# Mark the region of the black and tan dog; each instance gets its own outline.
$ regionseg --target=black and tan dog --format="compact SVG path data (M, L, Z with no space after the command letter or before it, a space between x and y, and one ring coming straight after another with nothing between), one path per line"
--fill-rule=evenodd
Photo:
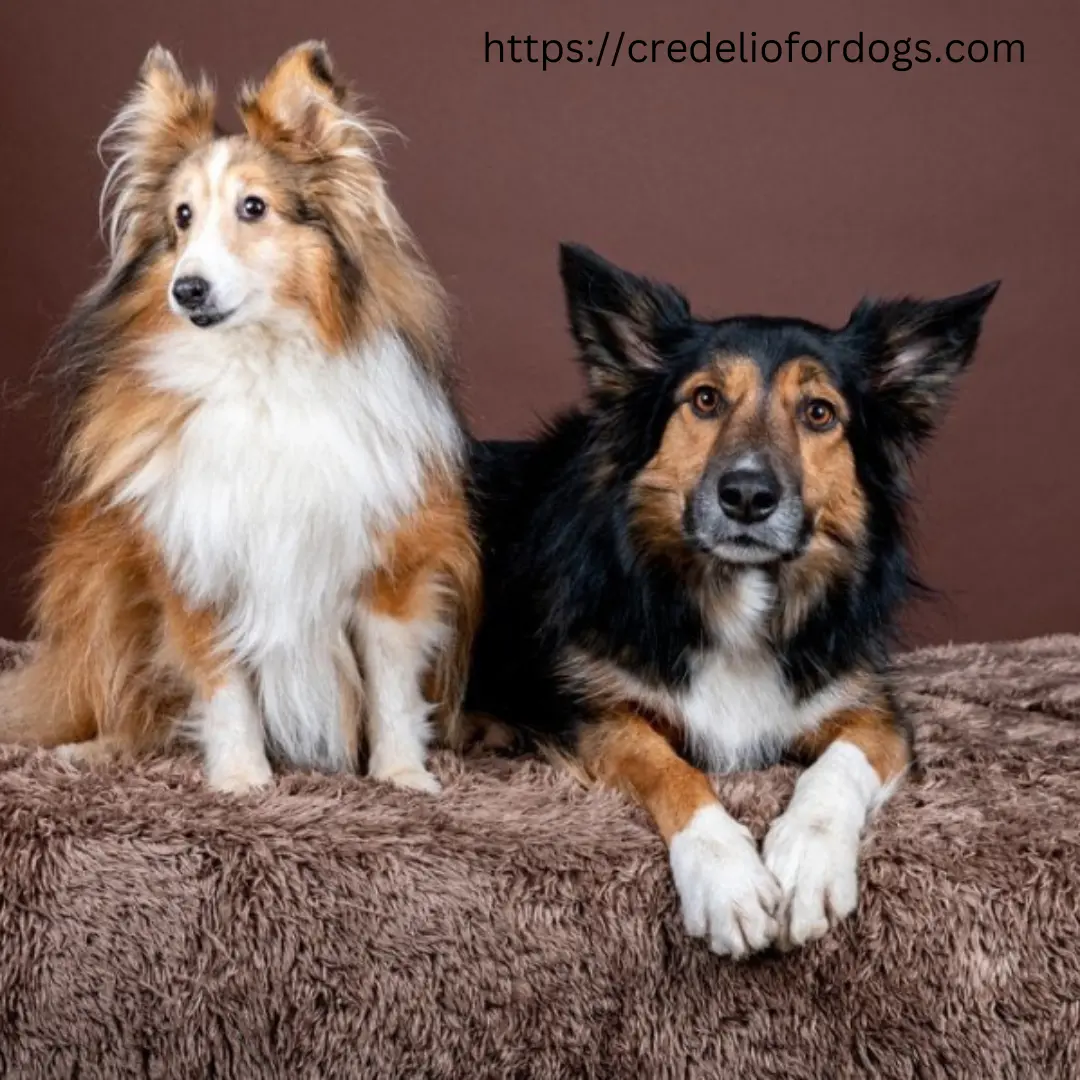
M954 378L971 358L994 285L943 301L863 302L839 331L796 319L744 317L712 321L697 319L676 290L632 276L579 247L564 247L561 265L572 327L588 377L587 405L562 417L535 441L477 446L475 508L483 536L487 608L477 643L467 707L508 724L526 743L573 758L592 777L631 793L649 809L666 841L687 930L730 956L814 939L856 908L858 838L870 811L883 800L911 762L910 733L892 702L884 665L891 626L911 580L903 533L909 462L939 417ZM761 766L789 753L813 762L759 852L748 831L721 807L705 772Z

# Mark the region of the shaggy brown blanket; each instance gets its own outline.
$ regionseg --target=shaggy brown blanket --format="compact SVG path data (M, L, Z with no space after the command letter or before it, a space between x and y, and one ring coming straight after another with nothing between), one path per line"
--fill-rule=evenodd
M681 931L663 847L641 813L613 794L587 791L540 763L437 758L446 793L436 799L393 791L362 779L288 775L267 794L236 801L207 792L189 760L78 770L45 753L0 752L0 1074L4 1077L823 1077L1080 1077L1080 638L1055 637L1016 645L953 647L917 652L898 661L901 699L915 717L925 775L899 792L868 837L859 914L824 941L803 951L736 964L718 959ZM760 835L792 789L792 770L723 778L726 803Z

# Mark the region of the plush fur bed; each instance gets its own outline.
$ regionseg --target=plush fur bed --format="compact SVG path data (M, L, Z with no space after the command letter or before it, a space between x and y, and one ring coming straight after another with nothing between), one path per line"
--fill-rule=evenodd
M816 947L736 965L716 958L682 934L662 845L641 813L613 794L586 791L541 763L437 758L447 791L438 799L396 792L353 777L283 776L268 794L237 801L208 793L188 760L77 770L44 753L0 750L0 1076L13 1077L847 1077L1080 1077L1080 638L1056 637L1016 644L928 649L899 660L901 699L915 717L925 775L896 796L868 838L859 915ZM722 779L727 805L760 834L792 789L792 770Z

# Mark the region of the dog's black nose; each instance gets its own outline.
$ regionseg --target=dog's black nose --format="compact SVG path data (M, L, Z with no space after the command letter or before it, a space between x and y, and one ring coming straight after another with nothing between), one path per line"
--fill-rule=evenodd
M196 310L204 305L210 293L210 283L203 278L196 276L186 276L176 280L173 285L172 292L177 303L182 307L189 310Z
M780 500L781 490L779 482L774 472L766 466L741 466L725 472L719 479L719 501L725 515L735 521L745 524L758 523L768 518L776 509Z

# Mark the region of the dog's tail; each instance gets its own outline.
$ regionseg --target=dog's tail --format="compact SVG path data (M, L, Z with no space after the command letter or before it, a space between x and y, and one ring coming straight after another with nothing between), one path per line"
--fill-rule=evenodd
M75 708L68 691L67 681L61 672L54 670L55 664L48 651L43 649L0 673L0 742L49 748L67 743L83 741L93 737L95 733L92 722L86 712Z

